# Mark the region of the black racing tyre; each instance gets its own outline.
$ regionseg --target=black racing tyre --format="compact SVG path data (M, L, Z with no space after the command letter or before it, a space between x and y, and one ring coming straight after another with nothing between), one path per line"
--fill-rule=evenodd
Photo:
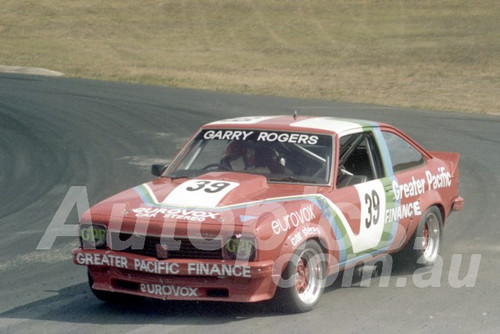
M312 240L308 240L298 248L287 265L282 275L282 278L276 292L274 300L275 307L279 310L289 313L297 313L306 312L312 310L319 301L324 289L326 273L326 266L325 257L323 251L316 241Z
M436 206L432 206L424 212L413 235L408 243L401 253L401 258L400 262L406 260L407 265L416 266L430 266L436 263L438 259L442 245L443 233L443 225L441 212Z

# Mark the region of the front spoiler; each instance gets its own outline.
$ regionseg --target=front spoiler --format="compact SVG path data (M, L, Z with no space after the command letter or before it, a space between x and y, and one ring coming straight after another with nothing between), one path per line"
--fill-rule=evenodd
M166 300L201 300L247 302L253 302L271 299L274 295L280 275L273 275L273 261L250 262L217 260L174 259L160 260L155 258L126 253L107 250L90 250L78 248L73 250L73 263L88 266L93 282L93 289L141 296Z

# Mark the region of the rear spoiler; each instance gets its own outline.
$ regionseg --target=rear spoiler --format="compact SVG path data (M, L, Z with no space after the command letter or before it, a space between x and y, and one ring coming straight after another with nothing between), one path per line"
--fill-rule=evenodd
M427 152L433 156L446 162L451 170L453 175L457 176L456 173L458 167L458 163L460 156L460 154L456 152L450 152L432 151Z
M447 152L431 151L427 153L429 153L434 157L444 161L448 166L451 171L453 177L458 177L458 163L460 155L456 152ZM464 199L458 195L453 201L452 206L452 211L458 211L462 210L464 203Z

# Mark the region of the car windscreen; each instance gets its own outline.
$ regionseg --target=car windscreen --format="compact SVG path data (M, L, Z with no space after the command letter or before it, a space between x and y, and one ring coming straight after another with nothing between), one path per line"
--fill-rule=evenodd
M269 182L297 183L328 184L330 180L333 146L333 139L331 135L298 132L237 129L205 129L200 131L167 170L168 177L192 177L212 171L230 171L265 175Z

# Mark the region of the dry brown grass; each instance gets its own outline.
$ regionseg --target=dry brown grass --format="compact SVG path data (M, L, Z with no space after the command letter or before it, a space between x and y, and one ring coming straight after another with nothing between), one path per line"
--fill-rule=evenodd
M301 0L252 0L240 1L218 0L187 1L179 0L43 0L3 0L0 9L0 64L45 67L76 77L134 82L257 94L303 97L403 106L495 113L500 113L500 3L496 0L457 1L445 0L410 1L404 0L345 0L341 1Z

